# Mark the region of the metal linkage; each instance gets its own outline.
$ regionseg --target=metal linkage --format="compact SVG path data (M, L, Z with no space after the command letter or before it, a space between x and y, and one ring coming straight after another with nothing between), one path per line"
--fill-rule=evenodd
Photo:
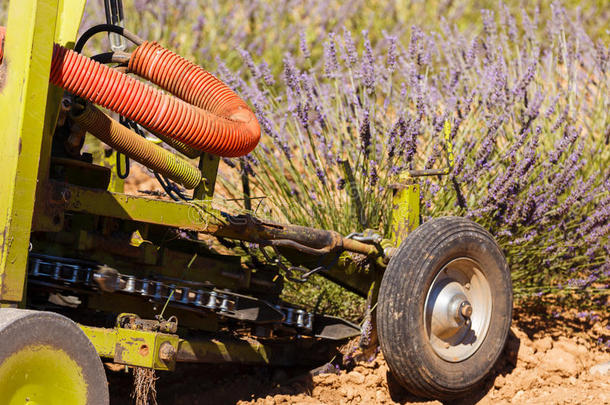
M116 270L106 266L100 266L94 263L31 253L30 257L29 274L31 282L37 282L45 284L51 283L76 288L112 293L117 292L144 297L159 302L167 301L171 304L193 310L206 310L215 312L224 317L257 323L268 323L279 322L285 326L297 328L306 333L312 333L315 314L303 310L277 305L272 306L264 301L255 298L229 292L190 287L176 283L168 284L161 281L148 278L138 278L134 276L121 274ZM262 319L258 318L253 318L249 315L251 307L258 307L263 311L267 310L267 317Z
M311 331L313 330L314 314L301 309L297 309L276 305L273 307L285 314L285 319L283 323L285 325L299 328Z

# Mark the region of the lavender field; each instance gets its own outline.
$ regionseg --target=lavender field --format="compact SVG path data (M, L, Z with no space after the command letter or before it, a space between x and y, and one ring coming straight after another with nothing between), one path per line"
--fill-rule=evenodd
M126 26L145 38L159 41L217 74L253 105L263 129L263 139L257 150L242 160L224 160L221 189L225 198L242 198L240 172L247 172L254 196L265 196L256 215L348 233L371 228L387 235L392 184L409 168L445 168L447 155L444 131L449 130L456 164L449 176L428 178L422 182L423 219L449 214L465 216L478 222L494 233L510 263L517 296L549 295L584 308L605 308L608 303L610 265L610 170L609 9L605 1L487 1L455 2L450 0L394 2L352 0L343 2L312 0L306 2L258 0L239 2L173 0L169 2L126 0ZM318 278L304 287L286 289L291 298L309 306L325 290L327 310L355 314L361 301ZM103 20L102 1L89 0L82 30ZM351 169L355 178L346 180L345 165Z
M129 8L126 24L144 37L157 40L191 58L218 75L253 105L263 128L263 139L256 151L241 161L225 160L223 188L226 197L243 197L238 171L247 172L255 196L266 196L256 213L278 220L336 230L345 234L371 228L387 235L392 184L409 168L445 168L447 151L442 132L448 128L455 155L455 166L450 175L422 181L423 218L457 214L478 221L495 235L510 263L517 296L558 295L587 307L607 306L610 265L610 92L608 10L602 2L542 2L536 7L527 2L474 1L455 4L450 1L385 3L376 1L327 2L261 1L231 3L174 0L170 7L151 1L135 0ZM313 304L322 290L328 296L327 309L357 314L361 301L320 280L287 290L288 295L304 304ZM100 5L90 0L83 28L96 22L101 13ZM351 181L344 176L346 164L355 175Z

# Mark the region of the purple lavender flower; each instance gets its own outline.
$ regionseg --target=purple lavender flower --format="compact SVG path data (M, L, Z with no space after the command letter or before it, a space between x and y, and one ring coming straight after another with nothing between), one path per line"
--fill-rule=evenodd
M275 83L275 79L269 68L268 64L264 61L259 64L258 69L259 72L263 79L265 84L268 86L273 86Z
M376 161L372 160L369 163L370 169L369 173L370 179L370 183L373 187L377 184L379 180L379 176Z
M307 60L311 57L311 53L309 48L307 44L306 34L302 31L299 35L300 40L299 43L301 51L303 55Z
M369 117L369 113L365 112L364 116L361 123L359 131L360 138L361 150L365 156L368 156L370 151L369 149L371 145L371 131Z
M362 34L364 38L364 52L361 63L361 74L363 79L363 83L368 92L371 93L375 91L375 61L374 59L370 41L367 31L363 31Z
M358 60L358 55L356 50L356 46L352 36L351 32L345 28L343 29L344 57L345 61L349 67L354 67Z
M298 92L299 86L298 73L292 57L289 53L284 56L284 78L288 88L294 91Z
M328 34L328 38L324 44L324 74L326 77L333 78L337 76L338 70L338 65L335 44L335 36L332 32Z
M390 36L386 39L388 40L387 63L388 72L392 73L395 71L397 60L397 51L396 47L397 37L395 36Z

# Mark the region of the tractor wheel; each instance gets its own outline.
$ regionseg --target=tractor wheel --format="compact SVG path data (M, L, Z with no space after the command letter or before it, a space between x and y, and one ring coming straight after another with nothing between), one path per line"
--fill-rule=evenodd
M512 289L510 272L503 254L491 235L480 226L466 219L455 217L445 217L431 220L423 224L405 239L390 261L382 279L378 301L377 324L381 348L392 373L400 384L418 396L439 399L454 399L465 395L477 387L488 374L503 350L511 324L512 306Z
M109 401L107 382L103 366L94 347L87 337L73 321L56 313L14 309L0 309L0 403L8 405L38 404L53 405L107 405Z

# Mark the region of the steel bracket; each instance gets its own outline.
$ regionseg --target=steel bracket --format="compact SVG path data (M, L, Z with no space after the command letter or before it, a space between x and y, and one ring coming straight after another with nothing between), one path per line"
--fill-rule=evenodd
M179 341L178 335L144 330L136 330L122 327L108 328L101 328L79 325L83 331L91 341L101 357L110 358L116 363L131 366L144 367L159 370L174 370Z

